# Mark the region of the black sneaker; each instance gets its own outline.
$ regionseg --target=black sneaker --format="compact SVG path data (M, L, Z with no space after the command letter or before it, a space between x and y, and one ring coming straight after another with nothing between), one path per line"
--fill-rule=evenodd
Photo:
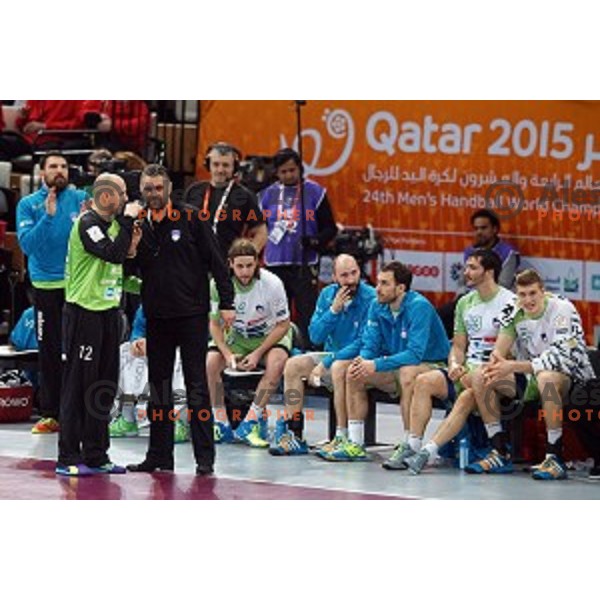
M131 464L126 467L128 471L133 472L151 473L155 471L171 472L174 470L174 466L172 462L168 463L163 462L159 462L152 460L147 459L142 462L138 464Z
M588 478L592 480L600 480L600 465L595 465L597 466L592 467L589 472L588 474Z
M213 474L214 470L212 466L210 465L198 465L196 468L196 475L199 476L209 476Z

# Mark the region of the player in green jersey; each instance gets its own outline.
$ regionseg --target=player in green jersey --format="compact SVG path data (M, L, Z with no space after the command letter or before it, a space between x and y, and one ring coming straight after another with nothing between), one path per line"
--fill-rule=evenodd
M75 222L70 235L65 274L66 290L66 302L63 317L63 345L66 358L64 370L58 461L55 473L67 476L83 476L98 473L125 473L124 468L113 465L108 456L109 441L108 428L110 411L117 387L119 364L119 324L118 309L123 288L123 264L131 247L135 220L141 207L138 203L130 203L123 209L127 196L125 182L118 175L102 174L96 180L94 186L94 200L90 210L82 214Z
M547 433L546 459L532 471L533 478L540 480L554 480L567 478L566 468L562 459L562 406L569 393L572 383L584 384L595 376L588 357L580 315L572 303L567 299L545 292L543 280L536 271L529 269L517 275L516 290L519 306L509 324L502 328L488 365L484 368L485 385L475 391L478 408L486 425L499 423L500 415L498 399L498 392L506 393L514 385L515 375L521 373L526 375L529 381L526 397L534 385L539 391ZM493 455L471 466L472 472L484 472L490 460L499 458ZM512 345L516 343L516 359L507 358Z

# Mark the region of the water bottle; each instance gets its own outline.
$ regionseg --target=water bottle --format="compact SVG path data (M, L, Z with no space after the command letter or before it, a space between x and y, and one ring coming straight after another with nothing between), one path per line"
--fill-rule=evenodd
M469 463L469 444L468 439L465 437L460 440L459 445L459 468L463 471Z

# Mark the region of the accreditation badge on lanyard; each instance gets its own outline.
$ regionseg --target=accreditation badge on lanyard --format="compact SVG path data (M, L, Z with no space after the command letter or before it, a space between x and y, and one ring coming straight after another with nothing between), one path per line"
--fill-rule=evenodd
M212 228L214 233L217 234L217 225L219 221L219 215L224 207L235 181L232 179L225 190L212 219ZM209 207L209 202L211 191L210 182L204 194L203 206L201 214L210 216Z
M296 189L296 193L293 200L290 208L284 208L285 199L284 194L285 186L281 183L279 198L277 205L277 215L278 219L275 224L269 235L269 241L276 245L279 244L287 232L292 232L296 231L298 223L298 211L297 207L299 203L300 195L300 187L301 183L299 183Z

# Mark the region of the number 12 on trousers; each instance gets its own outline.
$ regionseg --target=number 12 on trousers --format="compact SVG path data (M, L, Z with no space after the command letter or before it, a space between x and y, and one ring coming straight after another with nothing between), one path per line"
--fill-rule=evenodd
M80 360L87 361L92 361L93 348L94 347L90 346L81 345L79 351L79 356Z

